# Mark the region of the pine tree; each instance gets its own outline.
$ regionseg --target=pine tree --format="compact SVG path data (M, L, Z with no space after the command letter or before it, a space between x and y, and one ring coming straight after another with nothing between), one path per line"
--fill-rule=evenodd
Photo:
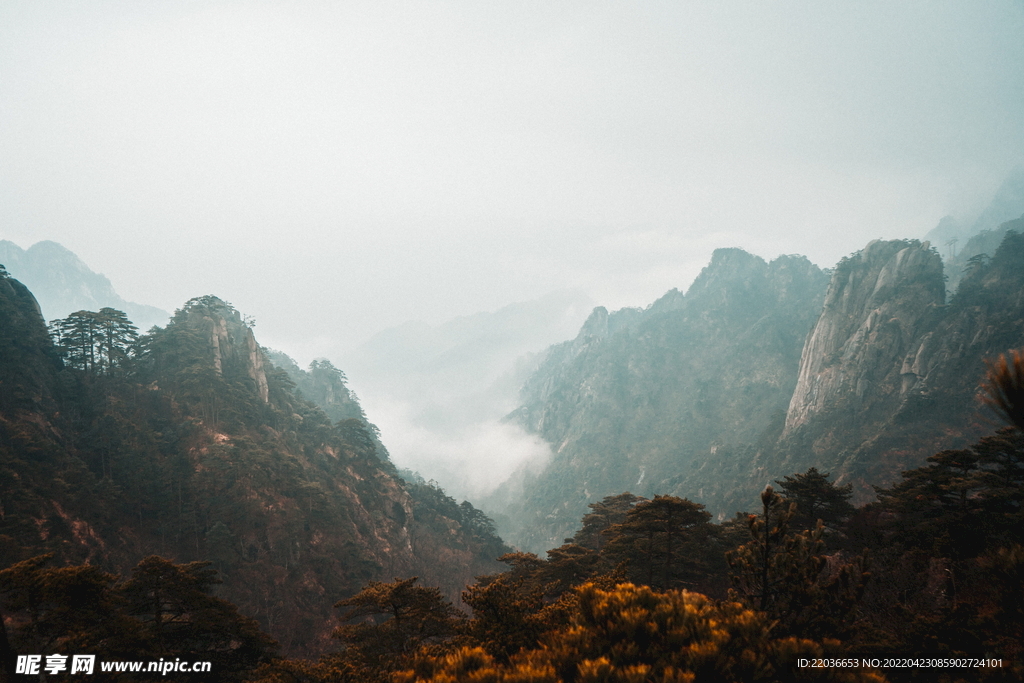
M481 647L466 646L443 656L419 658L415 666L396 673L394 683L452 683L462 681L481 683L640 682L682 683L696 681L788 681L793 680L844 681L848 683L881 683L886 679L872 671L845 668L797 669L797 660L836 656L839 643L818 638L777 637L772 631L768 618L736 603L712 601L700 594L683 591L656 592L648 587L623 584L606 591L587 583L578 589L571 621L544 636L542 646L520 652L505 665Z
M144 641L146 651L155 656L210 661L220 680L233 680L274 655L278 644L261 631L255 621L239 614L236 607L225 600L210 595L211 588L220 582L208 561L176 564L157 556L151 556L141 561L133 570L131 578L119 586L118 593L126 603L126 612L141 623L139 634Z
M125 313L116 309L106 307L99 310L96 320L98 328L97 343L99 355L102 359L104 369L107 373L111 373L118 369L125 369L129 362L130 354L138 339L138 329L127 317Z
M19 652L87 652L115 658L139 651L140 644L134 622L125 615L114 587L118 577L90 565L76 565L65 567L50 567L53 556L48 554L22 561L0 572L0 590L5 614L12 616L11 623L17 625L9 635L12 649Z
M544 594L551 599L556 598L573 588L612 568L600 554L589 548L572 543L566 543L560 547L547 551L548 559L538 570L537 575L539 581L544 587Z
M803 528L813 528L819 519L823 521L826 527L836 528L854 513L854 508L849 502L852 492L852 485L838 486L828 481L829 473L822 474L814 467L810 467L806 473L787 476L782 481L776 480L785 501L796 503L796 511L792 521Z
M69 366L79 369L104 374L112 374L115 370L126 368L139 336L137 329L122 311L107 307L95 312L82 310L72 313L68 317L51 321L49 328L54 340Z
M761 494L762 514L748 516L750 542L727 554L734 586L730 596L748 606L768 614L775 621L778 634L801 636L839 636L848 626L848 615L860 598L868 575L866 557L859 557L830 572L824 552L824 524L819 521L814 529L794 533L789 530L789 524L796 512L796 502L786 502L769 484Z
M689 585L697 578L702 567L701 548L713 532L709 523L710 517L702 505L673 496L657 496L652 500L639 502L626 513L624 521L609 528L604 533L609 539L601 554L615 563L628 562L627 575L631 580L657 588L665 589Z
M338 617L344 624L335 629L333 636L344 643L343 662L366 680L384 679L386 673L406 664L414 653L422 646L442 643L454 637L460 630L464 616L445 600L438 588L429 588L415 585L419 577L412 577L387 583L372 581L359 593L336 604L337 608L348 608Z
M1023 543L1024 503L1024 433L1014 428L1005 428L995 435L984 438L969 448L943 451L929 457L928 465L903 473L901 481L887 489L876 489L881 505L893 515L892 536L904 545L925 549L938 557L948 557L957 560L977 557L994 544Z
M51 327L57 332L58 340L58 347L62 352L68 365L76 369L91 371L96 369L96 346L98 331L98 313L83 310L72 313L68 317L52 322Z
M647 500L627 492L611 496L607 496L599 502L589 504L590 512L582 518L581 528L572 539L565 539L567 543L571 542L597 551L601 550L606 540L603 534L609 528L624 521L627 513L639 502Z
M472 610L472 617L465 626L465 632L472 642L486 650L488 654L500 662L506 663L512 655L525 648L535 647L541 634L548 629L542 612L544 604L542 591L538 588L530 588L524 578L514 578L507 574L502 574L469 586L462 594L462 599Z

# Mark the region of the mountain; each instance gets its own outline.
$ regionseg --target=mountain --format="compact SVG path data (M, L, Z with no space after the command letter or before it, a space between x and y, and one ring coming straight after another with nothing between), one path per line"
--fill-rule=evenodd
M266 357L239 311L213 296L188 301L165 325L133 342L126 331L121 352L91 371L80 360L95 349L75 337L73 344L53 346L32 293L5 273L0 279L0 567L49 551L62 563L89 563L122 575L148 555L159 554L178 562L211 560L224 582L218 591L278 639L287 654L317 654L329 646L334 602L357 593L368 580L417 575L455 600L473 577L500 567L493 559L506 551L488 519L466 502L460 505L433 486L403 480L382 450L357 404L349 406L351 416L334 422L322 409L295 394L295 383ZM112 343L98 333L90 344Z
M738 249L720 249L684 295L674 289L645 310L630 309L609 313L602 307L595 309L574 340L553 347L522 391L522 406L508 418L546 440L555 454L541 473L524 469L500 488L487 505L520 524L502 530L512 542L534 551L556 546L572 534L588 503L627 490L642 496L683 493L703 502L710 497L704 489L724 474L708 478L708 458L729 463L737 477L746 462L734 452L747 450L762 432L781 421L796 383L802 344L821 307L828 276L802 256L783 256L769 263Z
M56 242L41 241L24 250L10 241L0 239L0 264L4 265L11 276L23 282L36 296L46 320L64 317L75 311L82 310L96 311L104 307L110 307L124 312L141 329L165 324L170 316L167 312L155 307L125 301L115 292L111 283L105 276L94 272L72 252Z
M541 472L522 470L486 504L504 519L503 537L531 551L553 546L575 530L574 523L590 503L627 490L639 495L672 494L700 502L720 518L757 506L757 493L769 482L814 467L831 474L839 484L852 484L858 502L873 498L872 485L885 485L939 450L963 446L992 431L993 423L980 414L976 394L986 359L1024 344L1024 253L1023 220L1002 225L1003 241L992 257L975 259L947 304L942 261L934 247L915 240L874 241L825 274L801 257L783 257L769 263L739 250L719 250L684 296L674 291L646 310L595 311L574 340L554 347L523 389L521 407L508 417L548 442L556 454Z
M968 234L973 235L985 230L993 229L1005 222L1019 217L1024 211L1024 166L1019 166L1013 169L997 190L989 204L975 220Z

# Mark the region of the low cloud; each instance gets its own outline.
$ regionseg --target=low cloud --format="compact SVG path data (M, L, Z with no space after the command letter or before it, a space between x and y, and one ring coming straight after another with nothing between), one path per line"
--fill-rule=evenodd
M524 466L539 469L546 464L551 455L550 447L538 437L527 433L519 426L496 419L487 420L444 430L422 424L415 416L413 404L401 401L364 399L364 404L370 417L380 429L383 441L389 450L392 460L398 467L412 469L428 479L435 479L453 498L478 501L492 492L516 470Z

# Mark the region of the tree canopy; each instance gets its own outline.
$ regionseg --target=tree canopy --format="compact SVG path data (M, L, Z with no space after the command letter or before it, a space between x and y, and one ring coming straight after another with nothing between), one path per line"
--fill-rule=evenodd
M776 480L785 501L796 503L796 508L792 522L804 528L812 528L820 518L826 527L835 528L852 515L855 509L849 502L852 492L852 485L838 486L828 480L829 473L822 474L814 467L810 467L806 473L787 476L782 480Z
M139 337L137 328L122 311L107 307L97 312L77 311L65 318L52 321L49 326L56 343L68 366L79 369L105 374L126 370L135 351L135 345Z

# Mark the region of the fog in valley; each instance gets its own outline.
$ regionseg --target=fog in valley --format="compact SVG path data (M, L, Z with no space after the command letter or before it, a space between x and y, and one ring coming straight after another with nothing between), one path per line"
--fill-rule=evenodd
M876 238L922 238L947 218L932 237L944 255L972 232L1020 215L1024 153L1024 4L1016 0L981 3L776 3L306 2L12 2L0 4L0 238L25 249L42 240L58 242L107 279L122 299L171 312L192 297L213 293L255 319L259 343L288 353L302 365L324 356L344 371L395 462L436 480L457 498L486 495L518 466L543 463L549 446L501 419L518 406L518 389L551 344L572 339L594 306L644 308L673 287L684 292L719 247L739 247L766 259L797 253L826 268Z

